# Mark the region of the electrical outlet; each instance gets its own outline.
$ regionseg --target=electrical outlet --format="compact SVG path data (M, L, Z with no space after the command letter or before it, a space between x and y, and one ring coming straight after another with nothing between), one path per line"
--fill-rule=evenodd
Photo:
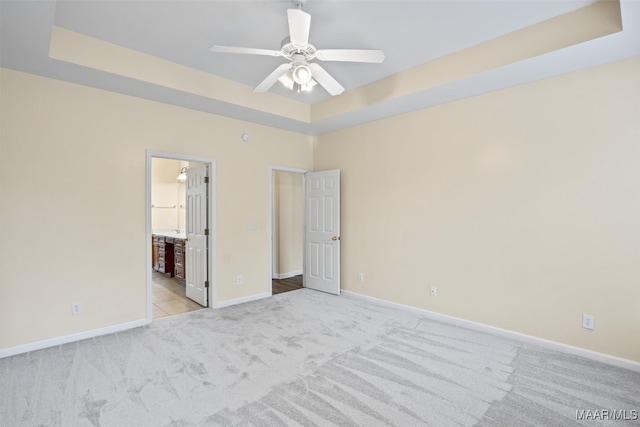
M81 303L72 303L72 314L75 315L80 314L81 312Z
M433 296L437 296L437 287L433 286L430 289L430 295Z
M238 275L237 278L237 282L236 280L237 285L242 285L243 283L243 277L242 275Z
M364 274L360 272L357 277L358 282L363 282L364 280Z
M586 329L593 330L595 326L594 316L593 315L583 314L582 326Z

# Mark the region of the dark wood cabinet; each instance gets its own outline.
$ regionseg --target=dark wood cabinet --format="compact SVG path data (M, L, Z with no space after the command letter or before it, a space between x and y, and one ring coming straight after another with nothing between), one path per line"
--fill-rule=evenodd
M152 237L152 266L154 270L172 277L178 278L181 282L185 282L185 239L176 238L172 237L154 234Z
M159 272L164 273L170 277L174 277L174 269L175 265L174 256L174 238L170 237L164 237L164 247L162 244L158 246L161 248L160 253L164 258L161 263L164 267L164 269L160 268Z
M185 240L181 239L175 239L174 246L174 253L175 273L175 277L178 278L181 282L185 282Z

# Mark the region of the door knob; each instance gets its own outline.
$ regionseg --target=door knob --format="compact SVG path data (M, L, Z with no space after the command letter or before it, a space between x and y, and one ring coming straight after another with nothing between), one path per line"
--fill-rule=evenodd
M332 240L335 241L339 240L339 237L338 236L334 236L333 235Z

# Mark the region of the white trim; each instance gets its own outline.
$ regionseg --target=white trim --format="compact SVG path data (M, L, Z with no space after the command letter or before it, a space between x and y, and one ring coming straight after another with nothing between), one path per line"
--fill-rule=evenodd
M297 276L303 274L303 270L296 270L296 271L278 274L275 274L276 279L285 279Z
M209 204L208 208L209 240L209 246L208 250L209 254L208 264L209 272L209 285L208 302L209 308L215 308L217 298L216 283L217 272L216 255L217 243L216 234L216 199L217 173L216 159L207 157L194 156L175 153L151 150L146 150L146 239L147 242L151 241L152 230L151 217L151 170L152 158L162 158L167 159L197 162L207 165L209 172L208 198ZM146 260L147 308L147 319L150 324L153 320L152 315L152 275L150 266L152 261L151 246L149 242L146 245Z
M218 309L221 308L232 306L244 303L258 300L270 297L272 296L271 292L263 292L265 293L256 294L225 301L219 302L214 308Z
M269 167L269 171L278 171L294 173L305 174L309 172L309 170L307 169L290 167L284 166L270 165Z
M640 372L640 362L638 362L566 344L508 330L431 311L373 297L352 291L342 290L342 294L348 296L367 300L381 304L393 307L415 312L427 318L438 321L445 322L480 332L491 333L546 348L596 361L637 372Z
M279 233L278 225L276 219L276 211L275 200L278 196L276 194L276 177L275 170L271 170L270 182L271 180L270 189L270 240L271 244L270 249L271 278L277 278L278 264L279 262L278 257L279 253L278 246L279 241L273 237Z
M269 176L268 182L269 188L269 202L270 206L269 213L269 248L269 266L268 291L270 297L272 294L272 281L274 277L283 278L284 274L276 274L274 270L274 249L275 243L274 238L275 218L274 209L275 211L274 190L274 172L278 171L302 174L303 182L303 198L304 200L306 188L305 177L309 170L305 169L282 166L270 165L268 170ZM303 244L303 266L305 261L306 241ZM303 213L304 217L303 225L306 220L306 213ZM302 272L298 274L304 274Z
M34 342L3 349L0 349L0 359L29 352L57 346L82 340L110 334L127 330L147 325L151 323L145 318L138 320L86 331Z

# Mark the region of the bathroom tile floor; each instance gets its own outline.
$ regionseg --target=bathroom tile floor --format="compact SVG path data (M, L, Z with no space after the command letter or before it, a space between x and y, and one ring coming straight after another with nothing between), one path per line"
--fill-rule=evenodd
M155 319L196 310L204 308L204 307L187 298L185 292L185 287L175 278L168 277L160 273L154 271L152 274L153 312L153 319Z

